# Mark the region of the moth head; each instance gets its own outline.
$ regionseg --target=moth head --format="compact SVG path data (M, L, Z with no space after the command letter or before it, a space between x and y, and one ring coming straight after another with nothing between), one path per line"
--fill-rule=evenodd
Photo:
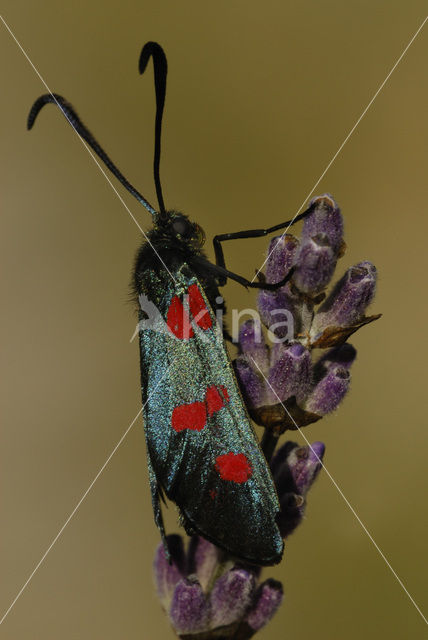
M178 212L168 212L158 224L164 232L172 238L179 241L181 243L189 244L197 248L202 246L205 241L205 234L202 228L197 223L190 221L186 215Z

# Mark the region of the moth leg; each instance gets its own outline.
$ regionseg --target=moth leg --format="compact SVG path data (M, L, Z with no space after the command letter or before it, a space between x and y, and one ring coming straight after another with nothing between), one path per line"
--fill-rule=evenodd
M227 278L234 280L245 287L269 290L275 290L285 285L291 278L294 272L294 267L292 267L286 276L281 280L275 283L258 282L258 281L253 282L219 265L214 265L204 258L198 257L193 259L193 264L202 268L217 278L220 286L227 282Z
M306 210L292 219L265 229L256 229L218 235L213 238L213 243L216 259L216 266L226 269L224 254L221 243L228 240L252 238L265 236L276 231L292 225L304 218L313 211L315 204L313 204ZM219 277L219 286L225 286L227 277L231 277L233 279L231 275ZM266 287L258 287L262 289Z
M171 564L171 558L168 546L161 508L160 499L161 494L155 472L153 467L149 450L147 450L147 460L152 504L155 523L158 528L159 529L167 561Z

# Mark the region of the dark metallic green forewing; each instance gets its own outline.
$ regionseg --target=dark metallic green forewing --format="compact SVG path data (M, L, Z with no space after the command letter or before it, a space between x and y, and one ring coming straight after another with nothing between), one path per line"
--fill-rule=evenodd
M281 559L283 544L275 519L279 506L273 480L250 423L223 341L221 330L216 324L214 314L195 275L185 265L173 273L175 283L165 271L156 274L148 271L141 305L147 305L147 298L160 312L163 321L151 322L141 314L140 335L141 371L145 429L148 453L158 487L179 506L187 526L237 557L259 564L273 564ZM201 321L202 329L192 320L192 337L180 339L167 329L165 322L173 323L175 304L190 293L188 303L191 309L201 303L208 309L211 327L207 327L207 317Z

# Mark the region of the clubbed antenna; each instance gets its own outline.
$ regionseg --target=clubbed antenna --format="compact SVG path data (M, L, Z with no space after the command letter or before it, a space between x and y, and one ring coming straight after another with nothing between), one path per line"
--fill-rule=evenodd
M32 128L39 113L44 106L49 103L55 104L63 113L69 123L73 128L87 143L90 147L107 167L125 187L152 215L156 215L156 211L151 205L133 185L126 179L81 120L72 106L68 103L66 99L57 94L49 93L41 96L35 101L28 115L27 126L28 131Z
M160 178L161 130L162 132L162 120L166 93L167 61L166 56L162 48L158 43L149 41L145 44L142 50L139 61L139 73L143 74L151 56L153 59L156 102L155 135L154 164L153 162L156 191L161 215L165 215L165 209Z

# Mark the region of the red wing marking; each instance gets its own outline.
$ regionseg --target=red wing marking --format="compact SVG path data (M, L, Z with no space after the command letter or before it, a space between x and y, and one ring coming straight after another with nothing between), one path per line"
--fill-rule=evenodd
M225 402L229 400L229 396L224 386L217 387L213 385L207 388L205 402L195 402L181 405L173 409L171 421L172 427L177 432L188 429L200 431L205 427L207 419L207 413L211 416L222 408Z
M221 386L219 388L224 397L225 401L228 402L229 402L229 395L226 388L227 387Z
M190 310L195 322L201 329L206 330L212 327L212 320L200 290L197 284L194 284L188 287L189 305Z
M210 497L213 501L216 498L218 493L216 489L211 489L209 492Z
M215 467L222 479L231 481L240 484L246 482L251 476L253 471L249 461L243 453L235 454L232 452L216 457Z
M181 405L173 409L171 424L173 429L177 432L187 429L198 431L202 430L206 424L206 407L204 402L195 402L194 403Z
M205 399L207 406L208 415L211 416L218 411L224 406L225 402L229 402L229 396L225 387L213 385L207 388Z
M167 325L170 331L179 339L188 339L193 337L194 333L189 317L183 306L181 300L176 296L174 296L171 301L167 314Z

